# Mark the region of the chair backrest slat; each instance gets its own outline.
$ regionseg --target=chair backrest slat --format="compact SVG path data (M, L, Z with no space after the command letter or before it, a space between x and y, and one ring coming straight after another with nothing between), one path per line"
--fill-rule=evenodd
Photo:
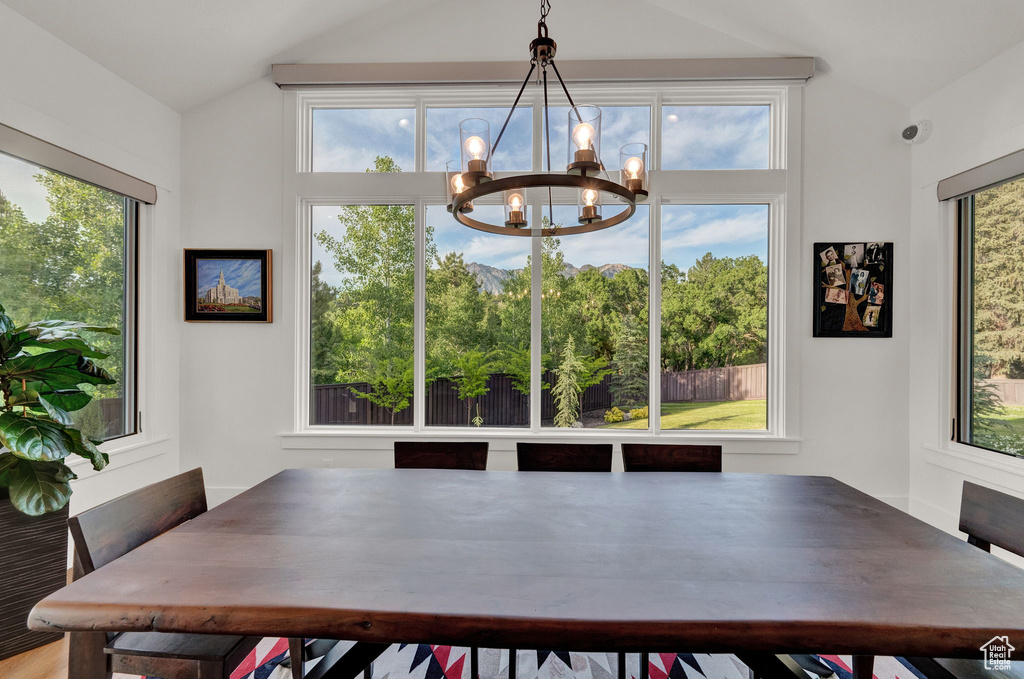
M572 444L532 443L518 442L517 447L518 467L519 471L564 471L611 472L613 444Z
M394 445L395 469L441 469L486 470L489 444L485 441L455 442L433 441L426 442L410 441L396 441Z
M75 549L84 573L88 573L131 551L151 539L205 512L207 505L202 469L198 468L139 489L79 514L69 519L69 525L74 541Z
M635 471L664 472L722 472L722 446L715 445L628 444L623 442L622 450L624 470L628 472Z
M980 541L1000 547L1017 555L1024 556L1024 500L998 491L965 481L963 487L959 529L973 538L972 543L976 544ZM987 545L977 544L983 548Z

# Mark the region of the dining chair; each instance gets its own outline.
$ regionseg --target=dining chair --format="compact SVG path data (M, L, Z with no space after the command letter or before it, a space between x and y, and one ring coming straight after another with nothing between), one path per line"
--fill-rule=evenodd
M431 441L396 441L394 445L394 463L396 469L442 469L485 470L488 456L488 443L475 441L463 442Z
M71 632L69 643L69 678L103 676L118 673L186 679L228 679L231 673L249 654L261 639L257 637L151 632ZM122 556L161 534L208 511L201 467L132 492L71 517L68 522L74 543L74 561L73 576L76 580ZM301 650L297 663L295 653L302 645L290 643L292 666L302 669Z
M624 470L628 472L722 472L722 445L691 445L623 443L621 446Z
M965 480L962 490L959 530L967 534L969 544L989 553L994 545L1019 556L1024 556L1024 500ZM983 660L916 657L903 658L928 679L971 679L1024 678L1024 662L1012 661L1008 670L986 670Z
M485 470L488 456L488 442L404 441L396 441L394 445L394 463L396 469L424 469ZM477 647L470 647L470 679L479 679L479 652ZM372 679L369 675L364 679ZM372 675L372 665L369 674Z
M518 470L536 472L611 472L613 444L570 444L517 442Z

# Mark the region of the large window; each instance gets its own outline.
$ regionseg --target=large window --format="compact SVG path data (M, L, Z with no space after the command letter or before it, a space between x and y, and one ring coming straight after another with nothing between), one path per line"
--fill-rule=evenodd
M959 403L956 436L960 442L1024 458L1024 298L1024 189L1024 177L965 196L958 201L960 244L960 300Z
M301 341L298 428L343 425L395 426L414 430L516 428L555 433L568 429L615 435L673 436L689 430L783 434L779 402L782 313L770 302L781 278L784 234L786 187L798 184L787 167L786 114L790 87L762 87L693 92L684 89L596 88L579 95L602 107L602 159L610 171L617 167L619 146L638 139L650 143L650 199L625 223L596 233L532 238L491 235L457 224L444 207L444 163L458 157L458 121L472 117L489 120L494 141L515 91L480 86L477 95L389 88L375 109L376 91L297 94L301 142L295 179L303 284L309 325L308 345ZM493 164L496 172L541 172L547 161L542 102L526 96L506 129ZM573 195L530 191L525 206L530 227L576 225L578 214ZM558 101L550 110L552 163L556 171L565 165L568 108ZM502 205L482 198L474 207L476 219L502 221Z
M109 386L83 386L94 398L86 407L73 413L74 424L92 438L109 439L136 433L135 400L135 248L137 203L133 200L0 152L0 302L17 325L41 319L69 320L119 328L120 335L96 334L90 338L100 352L110 355L100 363L117 382Z

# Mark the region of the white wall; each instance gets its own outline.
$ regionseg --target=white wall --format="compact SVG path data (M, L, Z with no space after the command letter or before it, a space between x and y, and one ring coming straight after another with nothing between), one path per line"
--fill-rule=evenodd
M103 445L112 456L109 468L98 475L81 460L71 466L83 478L73 483L72 512L76 512L178 471L178 327L174 320L182 309L178 297L180 257L178 249L180 150L180 116L87 58L0 3L0 75L0 122L158 185L158 204L144 210L140 247L140 361L143 368L140 405L144 412L144 434Z
M897 136L909 117L909 109L827 75L818 75L807 85L804 99L803 230L794 234L799 243L798 275L787 294L792 312L789 335L800 363L791 368L798 396L785 405L797 411L802 440L779 442L726 442L726 470L831 475L905 508L909 482L907 459L907 366L910 296L898 293L909 279L909 201L910 151ZM213 501L227 497L286 467L307 466L390 466L391 439L359 435L314 439L283 436L292 428L295 270L290 261L292 234L282 227L283 109L284 95L264 78L183 115L183 163L182 246L274 248L276 259L274 271L275 323L262 326L206 324L183 325L181 339L182 468L203 464ZM893 339L811 339L811 243L828 239L894 240L897 285ZM389 30L373 30L373 18L289 51L288 58L309 61L388 61L397 53L425 60L460 59L440 37L452 35L445 11L458 11L451 2L444 9L382 22ZM670 41L674 25L659 25L662 46L678 44L677 52L650 56L693 56L684 45L715 42L717 34L698 36L699 26L678 24L686 40ZM604 3L591 13L590 32L615 35L618 3ZM514 469L514 439L492 440L492 467ZM530 21L517 52L501 38L495 59L524 57ZM560 42L560 54L568 59L589 56L572 52ZM747 56L763 52L734 45L730 48ZM471 22L489 18L485 12Z
M954 239L953 225L936 199L936 184L940 180L1024 147L1024 42L912 107L913 119L930 119L935 127L929 141L912 149L912 222L910 246L915 263L910 292L915 303L911 311L910 415L911 512L927 521L951 531L956 531L962 483L965 479L1024 496L1024 461L950 443L949 384L951 369L951 306Z

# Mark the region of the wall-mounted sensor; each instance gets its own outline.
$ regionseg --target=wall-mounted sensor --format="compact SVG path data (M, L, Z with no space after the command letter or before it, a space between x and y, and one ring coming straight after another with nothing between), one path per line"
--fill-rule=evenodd
M901 135L903 140L909 144L917 144L925 142L928 138L932 130L932 125L930 121L926 120L921 120L904 128Z

